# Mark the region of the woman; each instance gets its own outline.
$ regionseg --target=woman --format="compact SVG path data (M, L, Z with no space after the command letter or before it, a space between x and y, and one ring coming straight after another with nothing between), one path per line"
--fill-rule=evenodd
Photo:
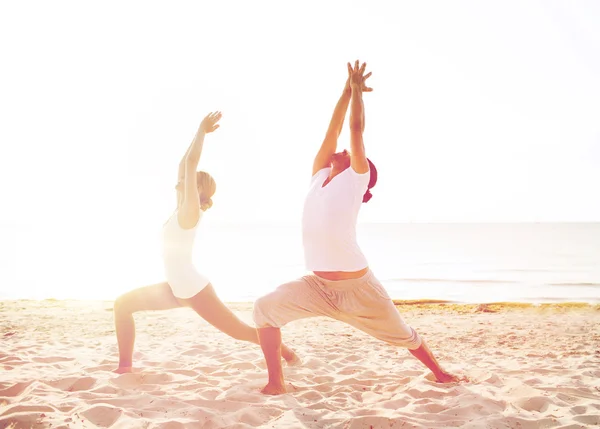
M183 307L190 307L213 326L235 339L259 344L257 330L237 318L219 299L208 279L196 271L192 261L192 253L196 229L203 215L212 205L211 198L216 190L215 181L207 172L196 172L202 150L205 135L219 129L220 112L208 114L201 123L195 137L179 165L179 180L177 186L177 208L163 227L163 253L166 277L166 282L140 288L120 296L114 303L115 324L119 351L119 366L115 373L132 372L132 359L135 336L135 328L133 313L140 311L173 309ZM299 362L296 356L288 347L282 346L282 357L290 364Z

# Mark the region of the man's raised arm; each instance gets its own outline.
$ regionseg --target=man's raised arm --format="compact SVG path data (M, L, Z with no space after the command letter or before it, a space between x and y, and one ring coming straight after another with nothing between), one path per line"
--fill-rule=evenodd
M352 90L350 113L350 132L351 154L351 167L356 173L363 174L369 172L369 167L365 151L363 139L363 133L365 124L364 105L362 98L362 93L365 87L365 81L371 74L364 75L366 64L364 62L359 69L359 63L357 59L354 68L351 69L350 80L351 92Z
M338 138L341 133L347 111L351 98L350 77L350 73L352 69L348 63L348 78L342 94L339 99L336 105L325 137L320 149L315 158L313 165L313 175L320 170L329 166L330 164L331 157L336 151Z

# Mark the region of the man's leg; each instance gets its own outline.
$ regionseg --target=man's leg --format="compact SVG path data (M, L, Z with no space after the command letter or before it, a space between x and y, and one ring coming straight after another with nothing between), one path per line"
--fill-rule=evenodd
M418 348L413 350L409 349L409 352L432 371L437 381L441 383L445 383L465 381L464 377L459 377L451 374L444 370L440 365L430 349L429 348L424 339L421 338L421 346Z
M262 393L273 395L281 394L286 392L281 361L281 336L280 327L292 321L308 317L323 316L336 317L338 311L322 288L315 276L306 276L301 279L282 285L273 292L258 299L254 306L254 320L257 327L260 344L265 358L269 377L268 384L263 388Z
M464 381L464 377L458 377L449 373L443 369L425 342L402 318L384 288L374 276L369 281L358 287L358 289L347 293L353 293L353 297L356 302L354 306L356 310L345 312L341 307L340 320L345 322L379 339L394 345L407 348L409 352L430 369L438 382L445 383Z
M269 395L276 395L286 393L285 383L281 361L281 347L282 341L280 328L276 327L258 328L258 334L260 343L266 362L268 373L268 383L260 392Z

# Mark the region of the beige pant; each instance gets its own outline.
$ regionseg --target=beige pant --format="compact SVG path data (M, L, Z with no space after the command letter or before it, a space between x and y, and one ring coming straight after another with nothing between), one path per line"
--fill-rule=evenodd
M260 298L255 302L253 317L258 328L271 327L281 327L292 321L308 317L325 316L344 322L377 338L386 342L413 350L420 347L421 339L415 331L405 323L382 285L370 270L363 277L356 279L333 281L324 279L315 275L308 275L280 286L273 292Z

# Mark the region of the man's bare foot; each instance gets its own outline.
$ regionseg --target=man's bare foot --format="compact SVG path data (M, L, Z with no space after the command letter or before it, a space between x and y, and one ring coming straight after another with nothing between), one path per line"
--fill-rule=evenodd
M133 368L131 367L120 367L115 370L112 372L119 374L129 373L133 372Z
M266 395L278 395L287 393L286 387L283 383L279 384L274 384L268 383L260 392Z
M469 381L467 377L465 376L460 376L451 374L445 371L443 371L438 374L435 374L435 376L436 382L441 383L454 383L465 382Z

